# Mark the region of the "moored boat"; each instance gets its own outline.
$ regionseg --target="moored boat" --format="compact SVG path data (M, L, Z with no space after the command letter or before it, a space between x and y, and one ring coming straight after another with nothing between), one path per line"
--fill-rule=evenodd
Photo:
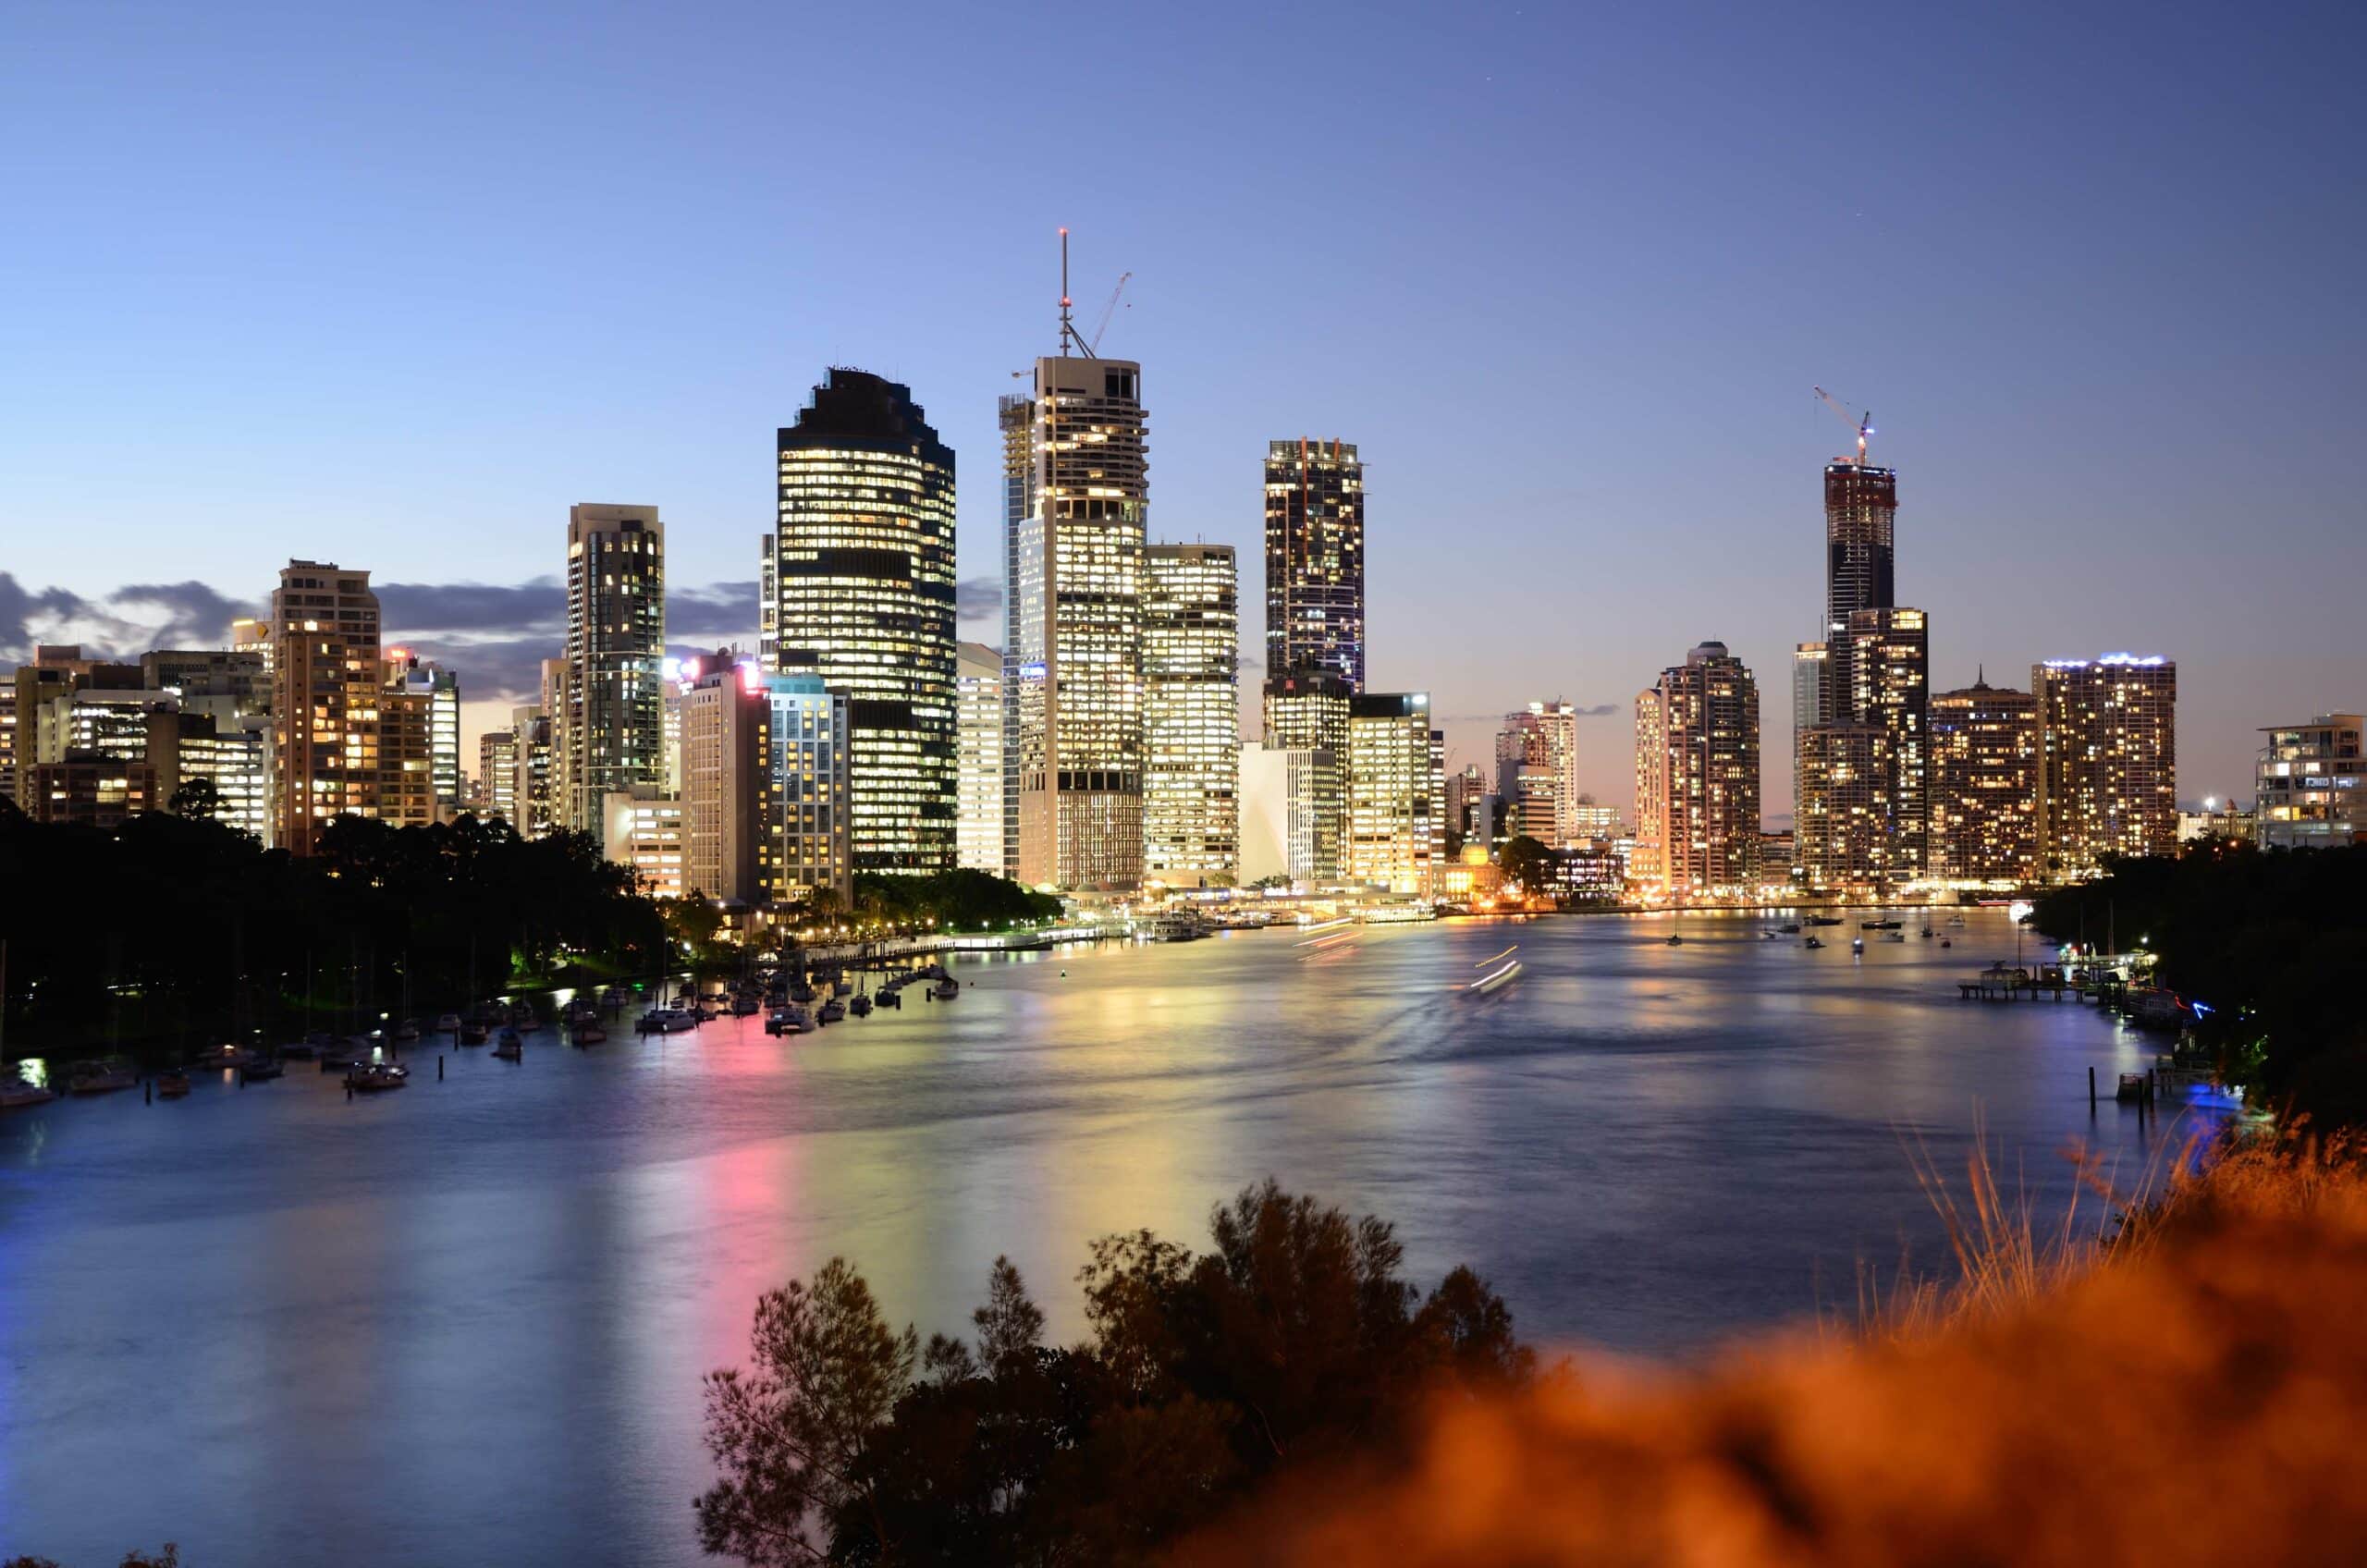
M58 1096L52 1089L13 1075L0 1082L0 1109L24 1109L50 1102Z
M356 1092L374 1093L408 1086L408 1071L398 1064L380 1062L360 1062L352 1065L348 1072L346 1082Z
M92 1096L126 1090L135 1085L137 1079L128 1068L112 1060L78 1063L68 1073L67 1093L74 1096Z
M858 1018L866 1016L872 1011L873 1006L871 998L866 995L860 993L847 1000L848 1012Z
M239 1075L242 1082L265 1082L277 1079L284 1075L285 1068L277 1060L266 1057L251 1060L240 1067Z
M176 1099L184 1097L191 1092L191 1083L187 1073L178 1071L171 1071L160 1074L155 1081L155 1090L158 1097L166 1099Z

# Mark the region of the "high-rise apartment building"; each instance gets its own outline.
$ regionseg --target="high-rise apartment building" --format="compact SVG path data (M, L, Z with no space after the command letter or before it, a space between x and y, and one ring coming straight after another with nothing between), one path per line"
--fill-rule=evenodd
M1320 670L1340 679L1351 693L1363 691L1366 671L1365 506L1363 468L1355 445L1303 439L1270 441L1265 469L1266 663L1271 675Z
M395 648L386 655L386 679L388 689L407 695L424 707L428 739L429 779L432 794L430 820L450 817L463 808L459 689L456 674L431 661L423 661L408 649Z
M2298 723L2267 728L2256 767L2256 841L2264 849L2308 849L2349 846L2367 835L2367 812L2361 811L2362 731L2367 723L2359 714L2328 714Z
M562 826L557 815L553 775L555 752L552 720L541 704L528 704L512 708L510 731L514 737L510 794L513 810L509 819L519 835L531 838L546 836Z
M1755 677L1723 643L1709 641L1691 649L1685 664L1665 669L1657 686L1637 701L1638 851L1651 845L1648 870L1656 865L1663 893L1675 901L1753 892L1760 882L1760 711Z
M1929 874L1945 881L2021 886L2038 879L2037 800L2040 739L2036 699L2028 692L1989 686L1983 677L1968 688L1932 695L1929 704L1932 751Z
M1796 644L1792 668L1792 725L1795 749L1793 783L1796 815L1806 787L1801 760L1802 738L1810 728L1828 721L1831 711L1829 643L1821 641Z
M1144 756L1142 661L1142 582L1147 518L1147 422L1140 394L1140 365L1131 361L1064 355L1037 359L1024 444L1026 478L1011 487L1026 510L1016 517L1009 554L1010 640L1006 650L1017 763L1019 878L1029 885L1113 890L1135 888L1142 881ZM1007 464L1022 459L1010 449L1019 437L1006 423Z
M1834 655L1852 681L1849 692L1833 698L1836 717L1799 732L1796 749L1796 853L1811 884L1884 896L1925 876L1929 843L1928 631L1922 610L1886 607L1852 611L1834 647L1847 646L1847 656ZM1796 655L1796 678L1804 667Z
M1343 875L1350 881L1378 885L1400 893L1427 894L1442 862L1444 831L1442 744L1432 728L1427 693L1362 693L1349 698Z
M840 913L852 909L853 862L852 818L852 700L845 692L829 690L818 675L802 673L766 675L762 686L765 751L759 869L762 898L769 905L816 905L826 893Z
M2176 662L2161 656L2116 653L2092 660L2048 660L2032 668L2032 693L2038 704L2041 747L2038 801L2039 855L2042 872L2051 879L2094 874L2107 856L2152 856L2176 852Z
M1237 567L1231 545L1149 545L1145 553L1143 600L1145 876L1171 887L1225 886L1233 883L1239 869L1239 649Z
M661 670L665 646L664 526L656 507L584 503L570 507L568 534L568 625L562 692L550 712L559 752L555 760L562 825L591 835L605 831L605 796L662 780Z
M778 516L765 547L774 595L769 671L811 674L851 699L852 835L855 871L926 874L951 868L957 858L957 643L955 592L955 459L906 387L868 373L833 367L793 424L777 432Z
M1496 738L1497 790L1507 804L1507 832L1526 834L1554 849L1575 848L1582 839L1577 822L1576 710L1565 701L1532 702L1523 711L1507 714Z
M956 687L957 739L957 864L1003 877L1015 871L1007 829L1005 790L1005 714L1002 653L985 644L964 642L959 644Z
M433 693L408 690L398 678L386 684L377 696L377 750L379 771L374 807L371 814L397 827L426 827L438 818L435 776Z
M478 784L484 815L501 818L521 832L525 831L520 820L517 788L518 733L513 729L488 730L480 735Z
M313 853L321 827L339 814L374 815L379 792L378 712L381 686L379 605L365 571L349 570L333 563L290 560L271 597L266 634L272 683L271 804L272 842L300 856Z

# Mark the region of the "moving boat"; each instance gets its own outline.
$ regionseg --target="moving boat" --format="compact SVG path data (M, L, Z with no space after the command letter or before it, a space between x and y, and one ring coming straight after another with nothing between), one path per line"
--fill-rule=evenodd
M177 1071L161 1073L155 1081L155 1090L159 1098L175 1099L184 1097L191 1092L191 1082L186 1073Z
M1805 939L1804 948L1810 949L1821 949L1826 945L1817 937L1810 935Z
M1188 910L1162 912L1138 923L1138 931L1149 940L1164 942L1186 941L1204 937L1208 935L1208 929L1197 914Z

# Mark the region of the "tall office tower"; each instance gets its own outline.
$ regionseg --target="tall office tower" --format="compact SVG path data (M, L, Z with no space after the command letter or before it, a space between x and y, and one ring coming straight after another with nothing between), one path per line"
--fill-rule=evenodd
M488 730L480 736L480 766L477 781L483 815L505 819L521 831L517 790L518 733L512 729Z
M1443 858L1442 769L1434 744L1427 693L1360 693L1349 699L1343 876L1352 881L1382 886L1396 893L1428 893Z
M1362 466L1354 445L1302 439L1270 442L1265 468L1266 649L1268 671L1276 675L1319 669L1340 678L1351 693L1363 691L1365 676L1365 496Z
M1895 605L1894 543L1896 492L1895 471L1866 465L1858 461L1836 460L1824 468L1827 594L1824 627L1830 659L1829 701L1821 717L1826 722L1848 722L1842 706L1853 690L1847 627L1850 615L1860 610L1888 608Z
M2271 727L2262 731L2268 739L2259 753L2256 776L2257 841L2263 849L2331 848L2350 845L2367 832L2367 816L2361 810L2361 739L2367 721L2359 714L2327 714L2299 723Z
M1881 732L1870 752L1869 771L1853 777L1852 786L1870 792L1868 832L1806 847L1799 857L1818 885L1865 888L1875 895L1894 891L1926 874L1929 818L1928 629L1924 612L1910 607L1852 611L1843 635L1850 649L1846 663L1853 685L1838 728L1859 728Z
M301 857L315 852L320 827L340 814L370 815L376 809L379 777L377 719L380 693L380 610L366 571L347 570L334 564L291 559L271 597L268 624L272 725L271 842Z
M433 808L430 820L456 815L463 805L459 691L456 674L434 662L423 660L408 649L395 648L386 655L386 680L389 690L405 693L423 704L426 708Z
M546 750L542 757L538 799L541 803L540 832L547 833L570 828L572 800L571 765L575 756L568 728L575 699L574 665L563 656L541 661L539 711L544 723L540 738Z
M665 648L664 527L656 507L586 503L570 507L568 534L568 624L563 703L551 710L561 753L556 763L564 792L560 808L565 827L595 836L604 830L604 796L662 779L661 669Z
M513 768L510 790L513 813L509 819L521 837L544 837L560 827L554 809L553 775L554 747L552 720L539 703L513 707L510 727L515 739L512 753Z
M1664 888L1670 876L1666 838L1670 783L1667 722L1668 707L1662 689L1657 685L1637 693L1634 705L1635 798L1635 841L1627 863L1630 880L1650 888Z
M1933 695L1930 701L1932 765L1930 874L1948 881L2026 885L2038 876L2036 815L2039 743L2036 701L2030 692L1992 687L1980 678L1972 687Z
M2105 857L2174 854L2177 839L2175 705L2177 692L2177 664L2168 658L2116 653L2092 660L2053 660L2032 667L2032 692L2038 706L2041 743L2038 810L2040 870L2051 879L2083 876L2097 872Z
M1262 694L1264 743L1270 748L1319 750L1344 757L1347 741L1349 704L1353 692L1343 679L1329 672L1308 671L1272 676L1264 683Z
M823 894L841 912L852 910L853 861L851 801L852 700L845 692L829 691L818 676L802 673L766 675L762 692L766 741L762 829L758 851L762 898L771 906L824 904Z
M1122 891L1140 885L1143 857L1142 566L1147 518L1146 416L1140 398L1140 367L1133 361L1065 355L1036 360L1025 451L1030 469L1010 552L1010 667L1019 773L1018 879L1031 885Z
M1000 650L966 641L959 645L956 688L957 736L957 865L1001 876L1012 870L1006 833L1004 662Z
M183 711L170 717L175 755L170 786L164 796L168 804L180 787L199 778L213 786L218 801L214 818L261 840L267 827L269 800L265 720L262 716L225 718L215 711L190 711L189 704L215 703L227 708L234 698L183 698Z
M998 421L1002 443L1004 523L1002 543L1004 592L1001 696L1003 704L1004 876L1017 879L1020 834L1020 741L1018 660L1020 601L1016 589L1024 571L1019 551L1036 506L1034 441L1036 398L1027 394L1007 394L998 398Z
M721 903L752 907L763 901L764 810L769 763L767 694L763 673L755 665L738 666L719 661L701 674L685 698L683 712L684 829L683 882L688 893Z
M1665 669L1655 691L1637 701L1639 816L1650 787L1659 820L1653 825L1638 824L1638 839L1655 838L1668 897L1680 900L1749 892L1760 882L1760 722L1758 692L1752 673L1721 643L1709 641L1691 649L1684 665ZM1647 751L1657 753L1647 780Z
M1276 879L1293 885L1312 885L1334 880L1339 876L1340 770L1329 753L1245 744L1240 752L1241 822L1240 877L1245 887Z
M778 432L778 519L770 547L776 602L771 673L811 673L852 699L850 766L854 868L857 872L929 874L951 868L956 861L957 741L956 737L955 460L905 386L866 373L833 367L793 424Z
M1582 838L1577 829L1576 717L1574 706L1559 700L1551 703L1531 702L1524 711L1507 714L1496 739L1497 789L1507 803L1508 829L1526 833L1555 850L1575 847ZM1518 816L1520 827L1510 829L1510 819Z
M1237 568L1231 545L1149 545L1144 557L1143 607L1145 876L1171 887L1230 886L1239 868L1239 651Z

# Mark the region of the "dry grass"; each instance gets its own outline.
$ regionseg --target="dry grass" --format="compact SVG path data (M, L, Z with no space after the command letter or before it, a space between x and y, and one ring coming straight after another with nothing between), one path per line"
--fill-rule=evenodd
M2136 1202L2086 1170L2102 1213L2041 1231L1977 1160L1961 1193L1934 1189L1956 1247L1960 1280L1895 1290L1852 1335L1798 1333L1735 1352L1692 1377L1584 1362L1577 1377L1502 1403L1442 1402L1421 1452L1404 1472L1289 1488L1184 1553L1186 1562L1321 1565L1500 1563L1763 1568L1814 1564L2290 1564L2359 1562L2367 1551L2367 1165L2359 1141L2293 1137L2226 1148L2200 1172L2178 1169Z

